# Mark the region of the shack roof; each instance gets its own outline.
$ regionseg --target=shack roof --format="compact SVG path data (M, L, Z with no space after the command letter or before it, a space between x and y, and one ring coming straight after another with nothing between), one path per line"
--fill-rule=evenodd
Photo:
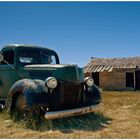
M114 69L118 69L133 68L140 68L140 56L136 56L138 57L131 57L115 58L103 58L91 57L91 61L84 67L84 73L91 72L89 73L94 72L101 72L106 71L110 72Z

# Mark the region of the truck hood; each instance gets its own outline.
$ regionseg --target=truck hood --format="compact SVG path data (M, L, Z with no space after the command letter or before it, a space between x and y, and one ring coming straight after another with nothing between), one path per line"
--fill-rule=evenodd
M49 68L56 69L70 67L77 67L77 65L71 64L72 65L68 64L37 64L33 65L25 65L24 68L27 69L33 68L34 69L42 69L40 70L47 68L48 69Z
M54 77L61 80L75 81L80 80L80 81L83 80L83 75L81 67L80 69L77 65L71 64L73 65L67 64L37 64L33 65L28 65L24 66L24 69L29 73L29 77L33 79L43 79L41 80L47 79L45 78L52 76L50 77Z

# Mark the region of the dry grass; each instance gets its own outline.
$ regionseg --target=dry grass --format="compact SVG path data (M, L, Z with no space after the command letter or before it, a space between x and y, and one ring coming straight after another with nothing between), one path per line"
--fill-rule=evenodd
M34 120L26 122L20 121L16 121L16 122L12 120L10 121L10 117L5 113L0 113L0 127L1 131L0 134L0 138L140 138L140 91L127 92L114 92L108 91L110 92L104 92L102 93L102 97L103 101L100 109L98 112L76 117L73 117L62 119L52 121L54 122L43 120L40 122ZM9 121L5 121L5 120L9 120Z

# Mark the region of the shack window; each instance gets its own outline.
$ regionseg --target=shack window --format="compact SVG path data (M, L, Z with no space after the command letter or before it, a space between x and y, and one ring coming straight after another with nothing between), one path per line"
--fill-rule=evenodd
M134 87L134 73L130 72L127 72L126 75L126 87Z
M8 63L5 63L8 62L10 64L14 64L14 51L12 50L7 50L3 52L4 59L6 62L2 61L3 66L4 65Z

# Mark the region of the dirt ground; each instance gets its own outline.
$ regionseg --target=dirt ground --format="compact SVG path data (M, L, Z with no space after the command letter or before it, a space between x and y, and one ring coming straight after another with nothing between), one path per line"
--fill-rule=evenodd
M140 138L140 91L126 92L115 92L107 91L102 93L102 104L100 108L96 113L92 113L87 115L56 120L52 122L48 121L44 121L39 124L33 123L35 122L28 123L28 125L21 121L16 121L16 122L8 116L5 112L1 113L0 114L0 138L66 138L120 138Z

